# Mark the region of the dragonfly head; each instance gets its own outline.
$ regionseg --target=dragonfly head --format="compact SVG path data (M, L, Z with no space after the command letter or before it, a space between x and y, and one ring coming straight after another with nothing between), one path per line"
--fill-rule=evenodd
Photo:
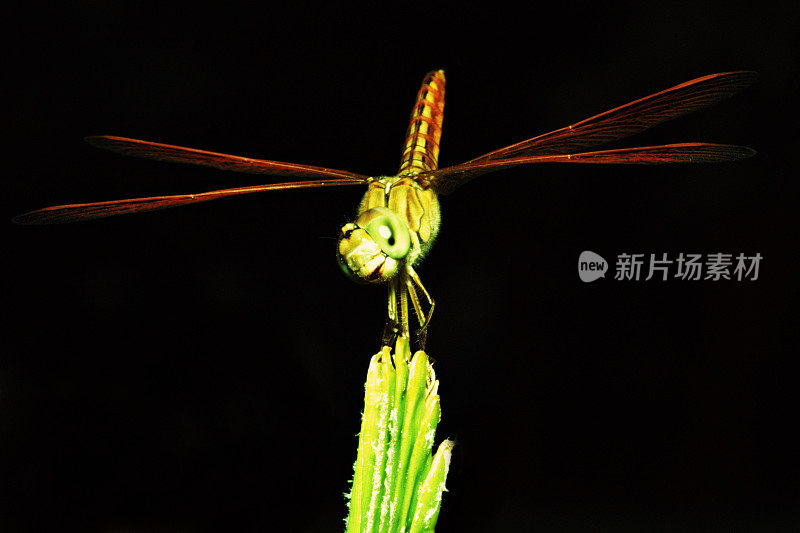
M337 258L342 269L348 277L362 283L381 283L392 279L398 272L411 251L412 245L410 233L406 223L390 209L383 207L375 207L367 210L360 214L356 221L343 226L339 237Z

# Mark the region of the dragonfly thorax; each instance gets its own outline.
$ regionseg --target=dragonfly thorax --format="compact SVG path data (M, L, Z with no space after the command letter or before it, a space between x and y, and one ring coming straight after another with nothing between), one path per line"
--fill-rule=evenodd
M372 181L360 204L357 220L342 227L338 245L338 257L340 265L346 274L357 281L372 283L380 283L392 279L405 264L412 265L419 261L431 246L438 231L440 217L438 200L434 192L423 188L411 177L395 177L380 177Z

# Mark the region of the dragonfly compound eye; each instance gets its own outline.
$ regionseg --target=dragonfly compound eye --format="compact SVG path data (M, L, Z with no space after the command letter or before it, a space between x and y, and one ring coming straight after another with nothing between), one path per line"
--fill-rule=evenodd
M388 208L373 208L361 215L357 224L363 223L363 227L385 254L398 261L406 258L411 248L411 238L409 230L406 224L401 218Z

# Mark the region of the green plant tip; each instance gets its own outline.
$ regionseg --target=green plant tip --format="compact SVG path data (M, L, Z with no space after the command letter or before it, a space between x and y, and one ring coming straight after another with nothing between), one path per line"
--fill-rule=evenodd
M349 495L349 512L346 522L346 533L388 533L433 532L437 521L454 442L444 440L432 456L435 431L441 416L438 382L428 357L422 350L411 356L408 340L401 337L396 343L393 355L390 347L385 346L370 361L365 388L365 402L351 491Z

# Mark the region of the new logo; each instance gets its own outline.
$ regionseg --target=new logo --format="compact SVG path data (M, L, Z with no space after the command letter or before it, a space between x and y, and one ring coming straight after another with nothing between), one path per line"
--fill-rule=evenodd
M579 255L578 268L578 275L583 282L591 282L601 277L604 277L608 269L608 263L599 255L591 251L584 251Z

